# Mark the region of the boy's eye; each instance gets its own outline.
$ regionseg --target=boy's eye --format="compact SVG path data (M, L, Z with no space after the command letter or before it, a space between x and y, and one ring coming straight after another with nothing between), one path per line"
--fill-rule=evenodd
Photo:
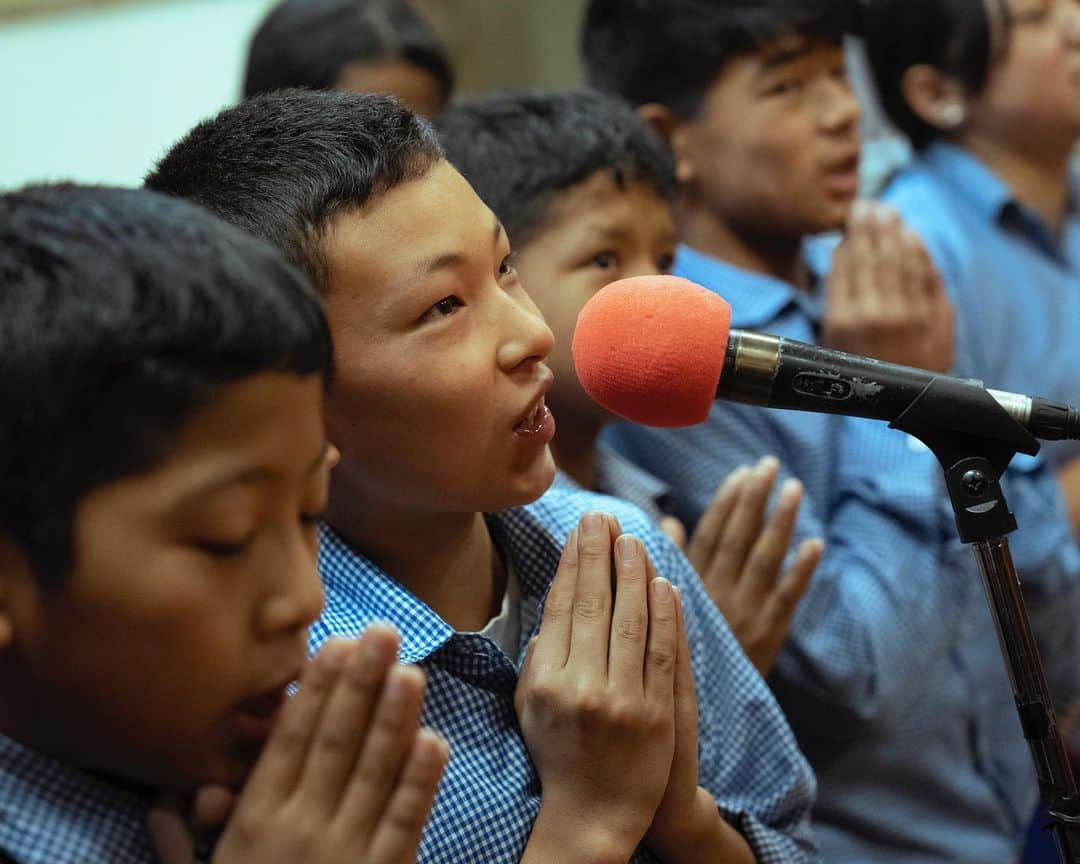
M422 316L421 321L433 320L437 318L448 317L454 314L457 309L464 306L464 302L455 295L450 295L440 300L436 303Z
M616 266L618 262L617 257L614 252L606 251L594 255L590 260L590 265L601 269L610 269Z
M235 542L209 541L199 541L195 545L199 550L210 557L222 559L236 558L242 555L250 548L254 535L250 535L242 540Z
M500 265L499 272L500 277L512 275L516 274L516 269L515 265L517 256L515 252L510 252L503 260Z
M801 90L802 82L794 79L779 81L767 88L765 92L765 96L781 96L797 94Z

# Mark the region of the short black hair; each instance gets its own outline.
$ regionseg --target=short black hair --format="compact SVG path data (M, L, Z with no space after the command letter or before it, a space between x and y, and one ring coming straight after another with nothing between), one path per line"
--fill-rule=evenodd
M626 102L597 92L581 91L552 94L524 91L493 95L450 108L439 119L437 127L446 155L503 223L513 244L525 245L543 225L549 207L559 192L578 184L599 171L610 170L618 183L641 180L655 187L662 197L672 198L676 188L672 159L664 145Z
M266 371L329 375L332 353L329 332L319 300L304 278L272 248L192 205L143 191L62 185L32 187L0 196L0 505L0 534L21 549L42 586L62 585L73 562L73 520L79 502L95 488L146 470L161 460L185 419L224 385Z
M244 84L245 99L260 93L289 88L332 89L349 63L376 63L399 59L430 73L440 85L444 102L449 101L454 84L451 65L444 47L425 18L406 0L285 0L273 8L258 27L250 46Z
M424 176L444 156L432 126L387 95L288 90L261 95L226 110L199 125L171 149L146 179L147 188L197 202L222 218L270 241L323 292L330 286L322 242L330 220L341 212L364 207L370 200L404 182Z
M992 26L984 0L873 0L868 11L865 29L867 56L883 109L894 125L907 135L916 149L923 150L942 133L918 116L907 103L903 93L903 75L913 66L927 64L955 77L972 93L979 93L985 85L995 54ZM1001 0L1002 24L1008 24L1008 6Z
M708 89L733 57L755 50L780 37L799 32L839 42L845 34L859 32L862 8L857 0L590 0L586 12L581 45L588 83L595 88L622 96L636 106L656 102L687 118L697 115Z

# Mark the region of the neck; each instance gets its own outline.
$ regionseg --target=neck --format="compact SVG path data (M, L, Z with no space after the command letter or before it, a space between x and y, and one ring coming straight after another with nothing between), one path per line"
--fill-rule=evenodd
M602 422L577 422L566 419L564 413L556 413L560 423L558 433L551 446L557 466L585 490L594 490L596 481L595 471L598 440L604 425Z
M987 166L1010 188L1015 199L1038 215L1054 234L1059 234L1063 230L1069 193L1069 163L1072 147L1047 145L1039 151L1025 152L972 133L959 143Z
M775 277L802 290L809 290L810 283L802 252L802 237L783 237L731 223L719 218L710 208L703 206L687 206L685 200L677 210L680 241L697 250L747 271Z
M464 632L480 631L498 613L505 590L506 577L482 513L448 513L397 509L383 502L365 501L361 495L353 494L339 472L335 472L326 518L328 523L361 553L413 593L456 630Z

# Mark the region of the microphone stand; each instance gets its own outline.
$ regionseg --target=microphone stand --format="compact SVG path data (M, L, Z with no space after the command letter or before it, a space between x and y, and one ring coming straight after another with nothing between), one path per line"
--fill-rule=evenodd
M956 382L938 377L890 425L926 443L942 465L961 541L973 547L1013 690L1022 730L1030 749L1043 800L1062 864L1080 864L1080 796L1051 700L1007 538L1018 527L1000 485L999 479L1017 452L1033 455L1039 451L1039 443L984 390L987 422L980 416L978 432L971 432L971 389L952 395Z

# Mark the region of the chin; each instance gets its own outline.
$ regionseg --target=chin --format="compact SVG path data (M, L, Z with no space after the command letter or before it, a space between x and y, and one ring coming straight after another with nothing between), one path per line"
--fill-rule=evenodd
M511 487L507 491L505 502L499 507L493 509L506 509L522 506L533 503L545 494L554 482L556 471L555 462L549 446L545 447L542 459L538 459L536 465L526 474L521 474L516 477Z

